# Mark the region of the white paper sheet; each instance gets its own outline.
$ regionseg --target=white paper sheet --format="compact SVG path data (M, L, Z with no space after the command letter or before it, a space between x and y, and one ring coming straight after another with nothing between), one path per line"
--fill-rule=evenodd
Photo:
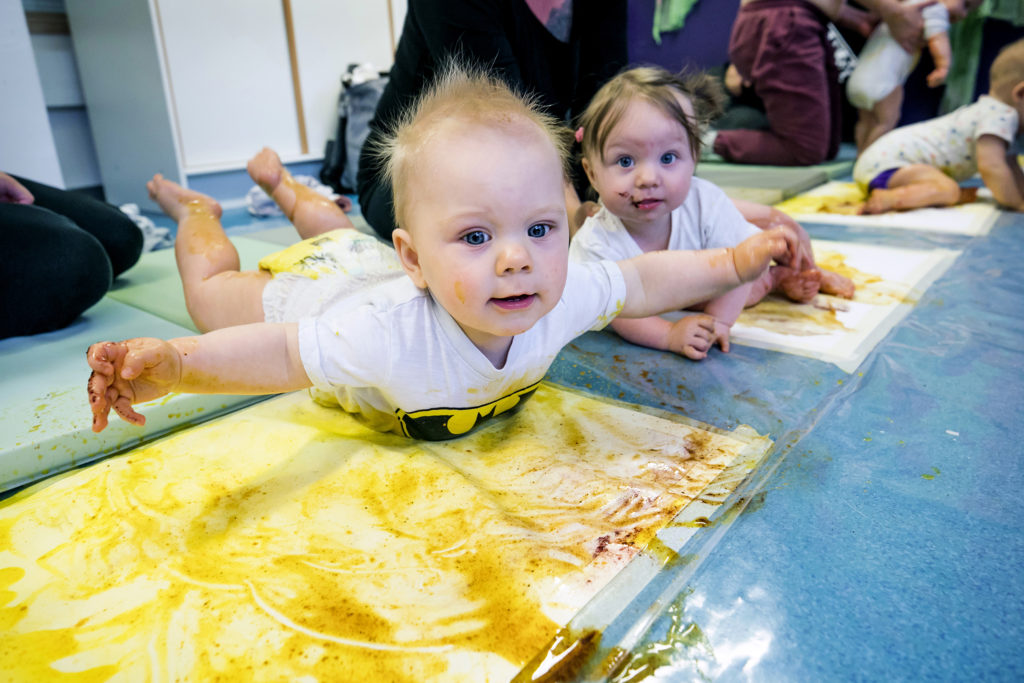
M799 304L773 296L744 311L732 328L731 342L820 359L835 364L846 372L853 372L879 341L910 311L932 282L950 266L960 252L942 249L914 250L847 242L813 241L815 257L819 265L852 277L858 287L853 301L820 294L812 304Z

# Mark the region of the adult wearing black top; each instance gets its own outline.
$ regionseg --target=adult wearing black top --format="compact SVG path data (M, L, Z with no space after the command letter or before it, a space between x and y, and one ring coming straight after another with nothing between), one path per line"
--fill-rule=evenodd
M536 94L549 113L564 121L581 112L599 87L626 65L626 0L589 0L577 3L566 0L409 0L407 13L388 82L370 125L370 134L361 154L357 183L360 203L364 218L389 243L394 225L391 187L383 183L371 150L372 141L410 104L452 55L468 63L491 68L515 88Z
M142 232L128 216L115 207L77 192L63 190L0 172L0 261L4 268L0 280L0 339L52 331L65 327L104 296L115 277L135 264L141 254L144 240Z

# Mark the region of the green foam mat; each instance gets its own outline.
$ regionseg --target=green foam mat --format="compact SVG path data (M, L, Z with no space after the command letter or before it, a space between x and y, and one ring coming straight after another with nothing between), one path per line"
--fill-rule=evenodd
M718 163L702 163L697 168L696 175L719 186L731 197L771 204L781 201L824 183L828 180L828 175L816 167L779 167L753 166Z
M117 279L107 297L147 312L194 332L198 331L186 310L183 291L175 260L173 248L145 253L136 265ZM242 270L256 269L261 258L282 248L281 244L248 237L237 237L230 239L238 250ZM281 230L291 232L294 243L294 230L289 227Z

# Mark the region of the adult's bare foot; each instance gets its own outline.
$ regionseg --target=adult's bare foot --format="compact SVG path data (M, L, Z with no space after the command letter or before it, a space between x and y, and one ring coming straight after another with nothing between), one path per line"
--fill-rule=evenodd
M821 276L820 281L820 290L822 293L852 299L855 294L855 285L851 279L826 269L820 269Z
M147 190L150 198L157 202L166 215L179 222L186 216L198 209L207 211L215 217L219 219L222 213L222 209L219 203L213 198L193 190L188 189L175 182L165 178L160 174L155 174L151 180L146 183Z

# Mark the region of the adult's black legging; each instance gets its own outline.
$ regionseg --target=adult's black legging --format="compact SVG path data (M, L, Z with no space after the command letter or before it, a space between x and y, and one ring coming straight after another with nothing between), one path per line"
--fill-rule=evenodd
M41 333L64 328L100 300L110 287L113 279L136 263L142 251L143 235L131 219L116 207L78 192L63 190L22 178L15 178L35 196L32 205L0 203L0 311L0 338Z

